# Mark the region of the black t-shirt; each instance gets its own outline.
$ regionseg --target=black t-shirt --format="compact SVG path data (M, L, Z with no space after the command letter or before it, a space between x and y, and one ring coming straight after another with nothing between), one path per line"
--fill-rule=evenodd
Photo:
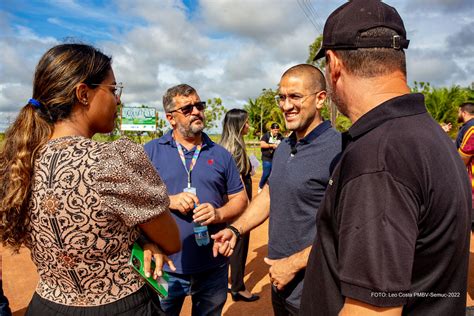
M403 315L464 315L469 253L471 195L468 175L452 141L426 111L421 94L409 94L389 100L367 113L357 121L343 138L344 153L332 176L317 217L317 234L307 266L300 315L337 315L348 297L376 306L387 307L404 305Z
M263 141L269 144L273 144L278 143L283 139L283 137L279 132L275 137L271 136L271 132L266 132L262 137L260 141ZM261 148L262 156L262 160L265 161L272 161L274 153L274 149L270 148Z

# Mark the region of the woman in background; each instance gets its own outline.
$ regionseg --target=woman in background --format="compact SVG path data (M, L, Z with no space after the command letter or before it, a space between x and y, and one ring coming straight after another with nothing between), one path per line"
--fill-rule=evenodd
M239 109L231 109L226 113L223 124L223 130L220 144L231 153L235 161L240 172L243 183L249 200L252 198L252 192L251 165L247 154L243 136L247 134L249 130L248 118L248 114L245 110ZM249 302L258 300L259 296L253 294L246 290L244 282L245 266L247 258L249 243L249 234L245 234L236 244L230 259L231 277L231 294L234 301L240 300Z
M163 252L154 256L158 262L155 276L161 275L161 261L168 260L166 256L179 250L179 231L169 212L169 199L164 185L140 145L124 139L109 143L99 143L90 138L96 133L112 132L123 85L116 83L110 58L91 46L79 44L62 44L52 48L43 55L36 68L33 85L33 96L21 110L17 118L7 132L4 147L0 151L0 195L1 237L3 244L17 251L23 244L29 248L39 275L39 282L25 315L156 315L162 313L157 295L149 289L128 264L131 246L142 230Z

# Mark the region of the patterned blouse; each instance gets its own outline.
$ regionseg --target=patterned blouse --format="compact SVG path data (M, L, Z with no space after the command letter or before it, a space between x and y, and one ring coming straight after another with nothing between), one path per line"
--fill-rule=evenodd
M129 295L140 289L144 284L140 278L127 264L131 253L130 247L139 235L138 224L146 222L168 210L169 200L165 186L143 150L142 146L138 145L127 139L122 139L109 143L101 143L79 136L70 136L51 140L39 150L35 160L30 209L30 220L28 224L28 240L26 244L31 251L32 260L36 264L40 279L36 291L41 297L59 304L75 306L94 306L110 303Z

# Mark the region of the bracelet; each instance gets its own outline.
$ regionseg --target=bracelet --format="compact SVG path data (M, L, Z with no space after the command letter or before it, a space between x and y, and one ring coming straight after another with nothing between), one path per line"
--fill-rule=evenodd
M241 238L241 234L239 230L235 227L231 225L228 225L227 228L233 232L237 239L238 240L242 239Z

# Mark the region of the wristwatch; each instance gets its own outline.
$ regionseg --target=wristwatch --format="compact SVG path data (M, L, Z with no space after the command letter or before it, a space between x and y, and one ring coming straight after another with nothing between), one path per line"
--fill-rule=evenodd
M231 230L234 234L236 236L237 240L240 240L241 238L241 234L239 230L235 227L231 225L228 225L227 228Z

